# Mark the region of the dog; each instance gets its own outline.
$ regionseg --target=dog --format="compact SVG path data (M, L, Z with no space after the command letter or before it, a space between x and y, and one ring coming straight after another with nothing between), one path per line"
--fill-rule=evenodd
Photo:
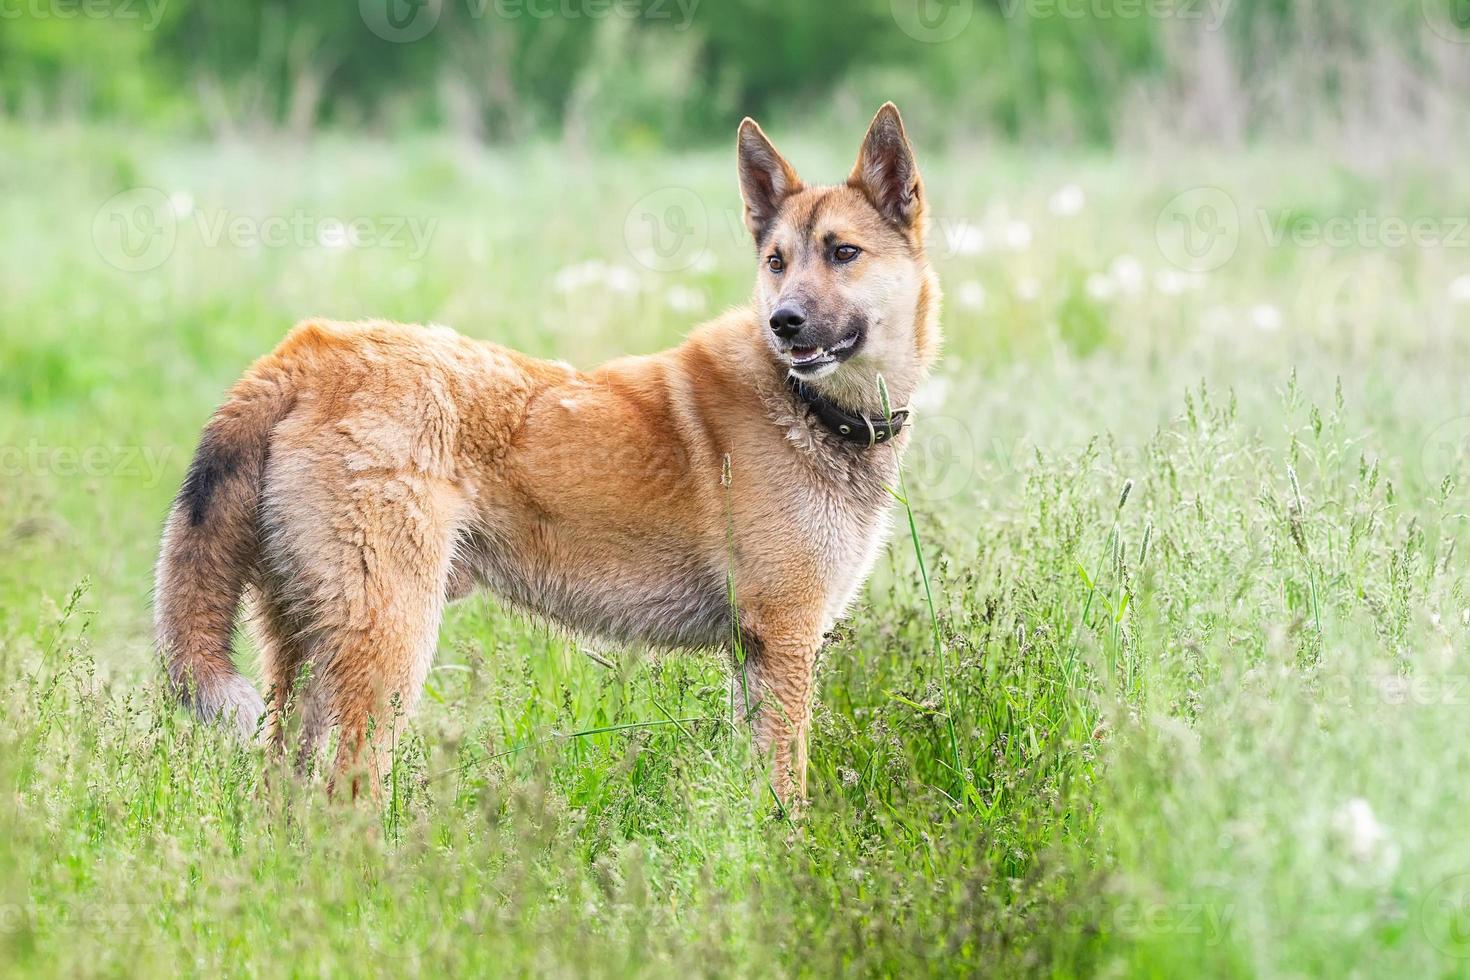
M752 303L695 329L681 345L661 354L620 358L586 373L433 326L305 321L245 373L209 420L166 523L156 573L156 641L173 692L199 716L286 751L286 711L300 712L298 762L303 765L339 732L329 785L377 795L392 737L412 710L431 665L446 604L483 586L510 604L584 634L663 648L723 648L739 653L731 681L731 712L751 725L777 797L789 808L804 802L814 673L823 639L863 586L888 532L900 460L911 434L906 403L939 356L941 291L924 249L928 201L900 114L890 102L876 114L845 184L809 187L749 117L738 129L738 180L759 265ZM231 638L241 598L248 599L270 705L231 662Z

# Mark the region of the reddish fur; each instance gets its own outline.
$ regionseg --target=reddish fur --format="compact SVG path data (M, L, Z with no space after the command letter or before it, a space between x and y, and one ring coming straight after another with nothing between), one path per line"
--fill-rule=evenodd
M576 629L665 645L722 645L732 634L724 587L732 531L737 614L747 647L757 740L775 756L777 793L790 802L803 797L814 668L822 637L862 583L887 525L887 493L908 435L872 450L839 442L792 400L765 325L768 298L758 290L755 307L730 312L663 354L619 359L586 374L436 328L381 323L307 322L247 372L208 426L196 467L227 451L234 462L200 507L200 480L186 486L169 519L158 571L158 638L172 680L204 717L231 717L241 731L253 731L264 708L229 661L229 635L241 593L250 588L270 696L269 723L274 745L284 748L283 718L305 665L312 673L301 693L303 756L312 753L334 725L341 732L333 779L365 777L373 789L386 764L386 742L415 701L429 666L444 605L479 584ZM758 154L792 184L785 196L766 202L772 238L797 234L817 208L822 227L859 239L872 256L867 279L843 279L812 266L803 285L837 302L908 304L872 310L883 332L871 341L882 362L856 358L822 385L857 408L875 410L874 372L882 370L898 403L906 400L938 353L938 286L922 252L922 209L905 225L886 220L873 203L883 195L857 184L806 189L773 148ZM873 124L890 141L901 125L887 107ZM729 491L720 482L727 454L734 474Z

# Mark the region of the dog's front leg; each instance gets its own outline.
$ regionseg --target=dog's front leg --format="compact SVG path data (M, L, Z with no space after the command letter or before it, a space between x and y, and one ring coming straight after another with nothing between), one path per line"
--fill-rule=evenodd
M758 749L773 763L772 789L788 812L805 802L807 786L808 743L816 662L821 643L821 631L795 621L764 621L757 628L744 630L743 662L736 665L731 694L733 713L737 720L746 719L752 724Z

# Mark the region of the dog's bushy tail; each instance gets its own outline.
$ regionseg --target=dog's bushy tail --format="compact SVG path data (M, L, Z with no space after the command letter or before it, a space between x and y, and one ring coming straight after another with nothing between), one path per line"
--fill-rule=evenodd
M155 579L155 632L158 649L171 685L177 696L205 722L218 721L249 739L257 730L266 705L257 689L235 668L230 650L237 607L258 559L260 498L272 430L289 413L295 394L289 371L269 358L250 369L208 423L166 524Z

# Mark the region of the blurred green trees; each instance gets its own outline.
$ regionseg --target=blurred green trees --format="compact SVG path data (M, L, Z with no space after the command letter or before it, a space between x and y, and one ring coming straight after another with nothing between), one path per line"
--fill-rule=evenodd
M1140 103L1188 106L1179 116L1241 135L1279 115L1272 103L1283 92L1319 103L1354 98L1354 66L1387 47L1403 75L1438 82L1470 58L1470 46L1455 44L1460 0L1108 0L551 0L229 0L0 0L0 110L11 116L119 117L129 122L221 132L260 128L304 132L324 125L395 130L444 125L492 142L544 135L636 145L725 135L741 113L804 112L897 97L908 112L929 115L941 130L1104 143L1119 137Z

